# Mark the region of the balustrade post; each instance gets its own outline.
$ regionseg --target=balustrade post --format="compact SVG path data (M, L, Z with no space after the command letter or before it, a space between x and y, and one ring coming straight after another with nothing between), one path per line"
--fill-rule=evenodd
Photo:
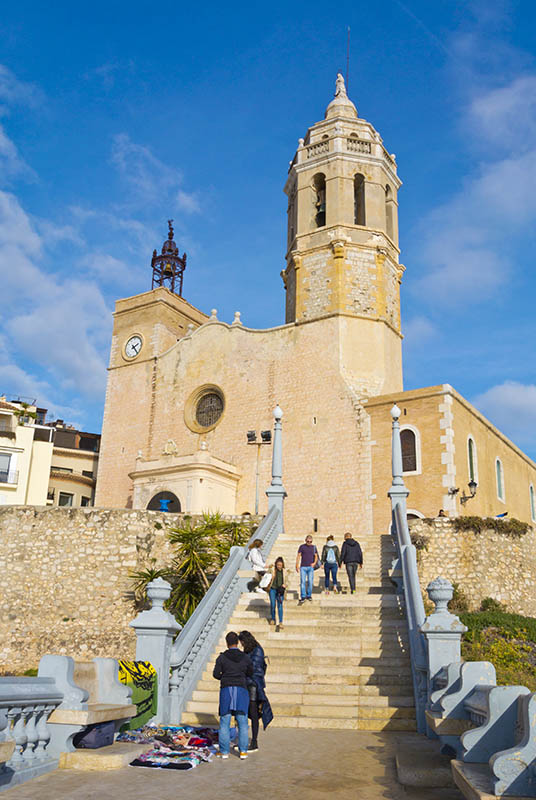
M143 611L130 623L130 627L134 628L137 637L136 650L136 660L150 662L157 673L157 712L152 721L160 723L168 722L169 712L169 690L171 651L174 637L182 629L171 613L164 610L163 605L171 593L171 585L160 577L148 584L147 589L147 594L152 605L151 609Z
M434 681L442 669L448 665L461 660L461 636L467 629L455 614L448 611L448 602L453 598L453 587L450 581L439 576L427 586L426 590L430 599L435 604L435 611L427 617L420 629L427 642L428 678L428 707L430 707L430 697L434 687Z
M274 410L273 414L274 418L274 429L272 459L272 477L270 487L265 491L268 498L268 508L269 512L274 506L278 509L283 519L283 511L284 499L288 495L283 485L282 478L282 419L283 413L278 404Z

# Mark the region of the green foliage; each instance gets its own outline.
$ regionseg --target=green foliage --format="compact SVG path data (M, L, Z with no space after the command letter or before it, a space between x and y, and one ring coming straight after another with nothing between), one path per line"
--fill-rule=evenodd
M449 609L452 613L460 614L469 611L469 602L465 593L457 582L452 582L453 590L453 596L448 605Z
M24 671L23 675L29 677L36 677L38 674L38 669L36 668L31 668Z
M462 641L462 657L469 661L485 660L490 661L495 665L497 673L497 684L502 685L525 685L532 691L536 691L536 619L520 615L507 613L496 608L491 608L487 611L460 614L460 620L469 628ZM491 598L485 598L493 604L502 605ZM491 605L483 600L483 605Z
M490 597L486 597L481 601L480 610L482 612L506 612L506 606L495 599Z
M503 518L498 518L470 516L462 516L452 519L453 528L457 531L471 531L478 535L487 529L491 529L500 534L512 538L520 538L531 530L531 526L514 518L507 519Z
M163 568L156 568L156 559L151 559L148 567L130 574L133 596L137 607L143 607L147 601L147 584L160 576L172 585L171 596L166 606L174 615L180 624L184 625L199 603L229 556L231 546L244 546L254 532L254 526L250 522L226 520L220 513L204 513L200 521L185 515L181 524L168 530L168 539L173 548L173 557L170 565Z
M13 412L16 417L17 417L19 425L23 425L29 418L36 419L37 417L37 413L29 410L29 404L22 401L20 409Z

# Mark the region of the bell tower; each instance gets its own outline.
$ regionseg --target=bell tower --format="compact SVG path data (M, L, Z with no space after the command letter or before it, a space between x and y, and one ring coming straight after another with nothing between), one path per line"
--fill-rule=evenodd
M286 291L286 322L302 323L339 315L356 323L347 325L356 346L380 359L389 375L374 381L379 391L397 391L402 385L400 313L399 287L404 268L399 262L397 196L401 183L397 175L395 156L388 153L379 134L369 122L360 118L353 102L348 98L343 77L338 73L334 98L328 105L323 119L310 127L304 139L300 139L296 153L291 163L285 189L288 199L287 265L282 275Z

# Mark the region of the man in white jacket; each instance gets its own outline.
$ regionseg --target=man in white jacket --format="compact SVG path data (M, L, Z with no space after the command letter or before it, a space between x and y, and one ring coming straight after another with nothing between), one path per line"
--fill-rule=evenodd
M259 539L255 539L249 547L249 551L247 557L251 563L252 567L256 574L254 580L249 583L248 586L249 591L255 591L261 594L265 594L264 590L260 588L259 584L266 571L266 564L260 549L263 545L263 541Z

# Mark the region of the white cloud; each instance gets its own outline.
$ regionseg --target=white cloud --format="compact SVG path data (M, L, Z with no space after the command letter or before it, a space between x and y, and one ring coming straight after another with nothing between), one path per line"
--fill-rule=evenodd
M429 319L423 316L415 316L404 323L403 328L405 349L415 349L428 346L432 340L436 339L438 335L437 329Z
M198 193L196 192L192 193L188 193L180 189L177 195L177 207L187 213L197 213L201 211Z
M166 165L156 157L148 147L134 143L127 134L122 133L115 136L113 142L111 160L123 178L145 203L161 201L171 191L177 188L182 181L182 174L177 170Z
M494 386L472 399L473 404L483 413L501 430L521 447L529 448L536 446L536 427L534 423L536 404L536 384L525 384L510 380Z
M39 88L32 84L21 81L4 65L0 64L0 102L10 106L18 104L34 107L43 101L43 93Z
M417 291L425 293L428 300L442 306L480 302L492 296L508 279L513 268L513 253L518 237L532 229L536 220L536 99L536 76L516 77L505 87L485 91L474 97L463 118L464 128L478 134L478 146L490 149L495 158L488 153L465 179L459 190L446 202L428 212L421 226L421 256L425 267L422 277L417 283Z
M26 374L30 383L34 381L30 372L18 369L17 362L36 364L48 377L47 382L58 395L67 391L91 398L103 397L106 373L105 354L110 332L111 314L97 284L91 281L64 280L58 275L44 270L39 266L45 255L43 241L15 197L5 192L0 192L0 267L3 277L0 331L8 338L12 355L9 361L4 353L2 372L5 379L9 375L19 378Z
M132 269L123 261L109 254L97 251L85 254L80 260L79 264L83 271L90 273L109 283L127 282L132 277Z

